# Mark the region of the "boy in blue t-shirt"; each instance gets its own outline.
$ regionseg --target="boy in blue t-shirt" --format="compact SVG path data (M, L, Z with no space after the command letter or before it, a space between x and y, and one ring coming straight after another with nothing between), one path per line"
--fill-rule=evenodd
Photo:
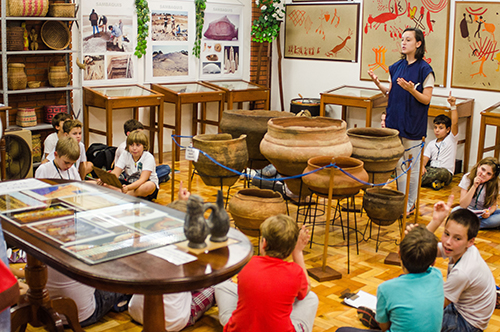
M440 332L443 316L444 293L443 288L443 278L441 272L432 266L436 258L438 241L434 234L423 227L415 227L406 236L400 244L400 255L403 272L399 277L386 281L379 286L377 292L377 305L375 319L369 320L373 317L370 309L359 307L358 312L364 313L362 323L373 328L378 327L383 331L400 332ZM336 332L350 332L361 331L366 332L366 330L348 327L341 327Z

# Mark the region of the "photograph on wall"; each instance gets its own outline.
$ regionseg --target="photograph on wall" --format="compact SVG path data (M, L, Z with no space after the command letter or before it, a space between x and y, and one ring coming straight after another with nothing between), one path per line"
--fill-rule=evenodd
M192 55L192 51L194 43L195 19L195 9L194 2L174 1L165 1L153 0L148 2L151 12L150 32L149 33L147 51L145 57L145 78L147 83L164 83L186 81L196 80L196 60Z
M377 75L381 81L387 81L389 76L389 66L401 59L401 40L403 32L407 27L417 28L421 30L425 36L426 50L424 60L433 68L435 75L435 85L444 86L446 82L447 68L447 59L449 24L449 0L417 0L413 1L403 0L367 0L363 2L362 42L360 78L364 80L371 80L367 70L371 70Z
M242 49L243 24L242 19L242 6L238 5L215 3L207 3L207 7L205 13L205 18L200 48L200 79L241 79L243 75L241 66L242 62L240 50Z
M285 35L284 58L292 58L346 61L357 62L357 57L359 6L356 2L352 4L308 5L287 5L285 16Z
M457 88L465 88L496 91L500 91L500 48L497 43L495 36L496 24L499 20L500 6L500 2L495 2L457 2L455 6L455 24L453 47L452 73L451 86Z
M91 0L82 2L81 14L82 30L81 48L83 52L83 75L84 85L104 84L108 79L117 80L113 83L132 82L136 80L135 65L136 59L134 55L136 44L137 26L134 1L130 0L123 1L117 0L101 1ZM121 68L119 62L126 62L126 69Z

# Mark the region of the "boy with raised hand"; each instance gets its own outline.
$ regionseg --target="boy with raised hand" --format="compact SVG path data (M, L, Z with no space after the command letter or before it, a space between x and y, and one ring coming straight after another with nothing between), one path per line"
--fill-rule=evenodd
M57 131L48 135L44 142L44 155L42 159L46 159L47 157L55 148L58 140L63 137L64 132L63 131L63 124L66 120L70 120L72 118L68 114L64 112L57 113L52 119L51 123L54 128Z
M361 307L357 311L363 315L364 324L373 328L378 327L383 331L400 332L440 332L443 314L442 308L444 300L442 275L440 271L432 266L436 260L438 240L433 234L423 227L415 227L410 231L400 244L400 255L402 266L403 274L398 277L382 283L377 290L377 298L376 315L369 309ZM368 331L362 329L347 327L341 327L336 332L343 332Z
M216 301L219 307L219 319L224 328L224 332L248 331L257 332L279 332L283 331L290 332L294 331L311 332L318 304L318 297L310 289L310 284L305 265L302 251L308 243L310 236L309 232L304 226L300 229L292 218L284 215L278 215L266 219L260 227L261 237L259 245L261 256L254 256L238 275L238 285L229 280L215 286ZM294 262L284 261L291 254Z
M451 91L447 100L451 107L451 120L448 116L441 114L434 118L434 129L435 139L428 143L424 151L424 157L423 162L425 166L430 160L430 166L427 166L422 169L422 187L431 187L436 190L439 190L450 183L452 180L455 169L455 163L458 139L458 115L456 107L456 99L452 96Z
M61 179L82 181L80 175L74 165L80 154L80 150L78 142L73 137L64 137L59 139L56 145L54 153L54 159L51 161L40 165L35 172L35 178L40 179Z
M444 293L445 297L443 323L442 331L451 331L464 332L485 330L494 311L496 303L496 290L494 278L488 266L474 244L479 228L479 219L474 213L466 209L459 209L450 213L451 206L453 202L453 197L451 194L447 203L440 201L434 205L434 211L432 221L426 226L429 231L434 232L446 218L444 230L441 241L438 245L438 257L449 258L447 281L444 284Z

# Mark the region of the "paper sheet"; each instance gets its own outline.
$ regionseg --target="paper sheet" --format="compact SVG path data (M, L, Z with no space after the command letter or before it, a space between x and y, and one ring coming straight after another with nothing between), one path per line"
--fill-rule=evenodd
M33 178L27 178L29 179L25 179L13 181L7 181L2 183L2 187L0 190L0 194L4 194L15 191L19 191L35 189L39 188L50 187L51 185Z
M158 257L166 260L175 265L180 265L188 263L197 260L197 257L179 250L177 250L175 245L169 245L163 247L147 251L148 253Z
M363 306L371 309L375 311L376 309L377 298L373 295L360 290L357 294L358 297L354 300L347 298L344 299L344 303L350 306L357 308L361 306Z

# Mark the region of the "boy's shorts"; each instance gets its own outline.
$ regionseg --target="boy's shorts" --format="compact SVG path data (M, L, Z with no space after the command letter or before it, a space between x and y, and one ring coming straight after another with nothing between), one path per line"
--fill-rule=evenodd
M155 186L155 191L149 195L145 197L140 197L149 201L153 201L152 200L157 198L159 190L158 187ZM122 179L119 179L120 181L123 185L127 185L131 183L130 182L126 180Z

